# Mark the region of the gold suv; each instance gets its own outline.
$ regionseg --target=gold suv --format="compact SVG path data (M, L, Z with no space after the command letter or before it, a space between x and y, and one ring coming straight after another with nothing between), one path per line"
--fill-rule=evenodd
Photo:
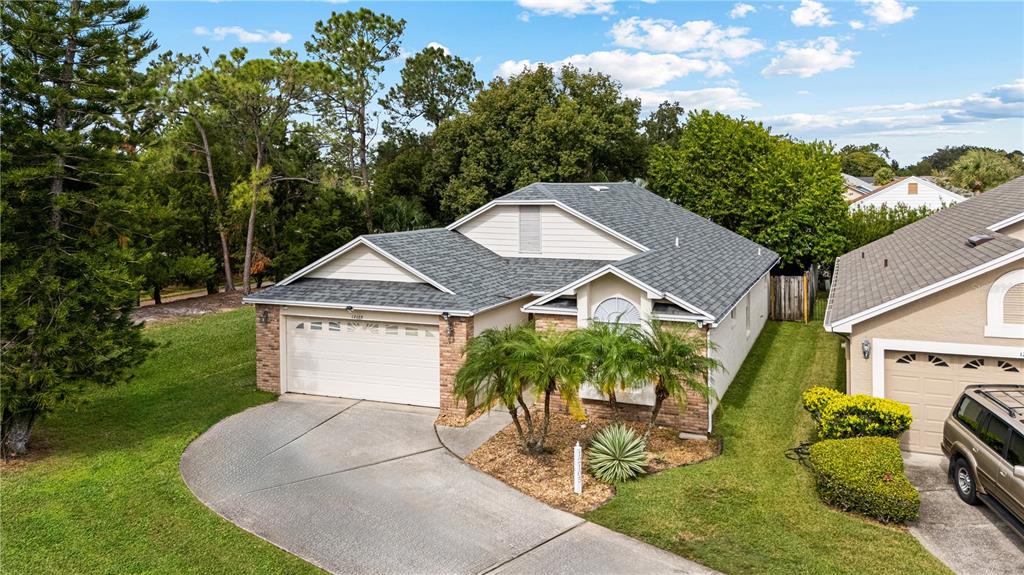
M1019 531L1024 523L1024 385L973 385L966 388L945 422L942 443L943 453L950 459L950 474L959 497L967 503L973 505L984 502L1005 518Z

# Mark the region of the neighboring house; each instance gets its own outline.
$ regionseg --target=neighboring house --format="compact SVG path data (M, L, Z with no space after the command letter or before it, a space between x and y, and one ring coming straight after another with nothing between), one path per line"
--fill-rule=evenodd
M939 453L943 422L961 389L972 383L1024 383L1024 176L901 228L890 235L840 257L836 262L825 320L825 329L846 337L847 391L891 398L910 405L915 420L903 440L905 448L916 451Z
M631 183L583 184L535 183L491 202L445 228L362 236L269 288L244 299L257 305L257 382L262 389L438 407L443 414L464 414L469 406L457 404L451 393L467 339L485 330L534 320L538 329L574 329L593 320L635 322L652 319L688 323L702 330L726 369L711 375L711 383L721 398L765 322L768 308L768 273L778 260L777 254ZM678 405L666 403L660 422L691 432L707 433L715 406L694 397L681 413ZM649 390L618 398L630 416L649 414L654 395ZM587 400L590 413L608 409L604 402ZM599 397L588 390L583 397Z
M843 173L844 184L843 199L849 204L872 192L874 188L873 184L862 178Z
M894 207L901 204L911 208L925 207L934 211L964 201L965 197L943 188L931 181L917 176L900 177L886 185L876 188L871 192L854 201L849 205L851 210L872 206L877 208L884 206Z

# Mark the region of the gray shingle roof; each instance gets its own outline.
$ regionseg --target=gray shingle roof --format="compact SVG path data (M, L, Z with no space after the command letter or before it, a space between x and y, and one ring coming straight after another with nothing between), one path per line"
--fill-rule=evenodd
M987 263L1024 247L1024 242L1001 233L989 231L987 227L1024 211L1024 177L1020 177L978 196L956 204L898 230L892 234L842 256L836 261L825 324L829 325ZM988 233L993 239L974 248L966 244L967 237Z
M447 294L427 284L376 281L300 278L287 285L276 285L248 297L252 301L295 301L360 306L378 306L473 312L534 292L547 292L561 287L610 262L545 258L504 258L457 232L439 228L405 232L367 235L365 239L456 294Z
M631 183L573 184L534 183L499 199L504 200L554 200L645 246L650 250L614 263L615 267L660 291L670 293L718 319L777 261L777 254ZM249 297L250 301L303 301L341 305L366 305L474 312L532 292L550 292L612 262L539 258L504 258L451 229L431 229L396 233L367 235L365 239L456 294L446 294L425 284L299 278L288 285L277 285ZM597 184L606 189L598 191L591 188Z
M670 293L719 320L778 259L776 253L632 183L603 183L604 192L591 189L594 184L536 183L504 196L500 200L556 200L592 219L646 246L651 250L614 263L614 267L659 290Z

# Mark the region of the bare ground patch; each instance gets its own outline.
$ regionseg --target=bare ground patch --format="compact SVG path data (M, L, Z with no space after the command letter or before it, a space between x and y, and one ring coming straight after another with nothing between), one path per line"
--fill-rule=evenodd
M611 422L602 420L580 421L568 415L552 413L545 453L533 455L522 452L514 427L511 423L466 458L470 464L524 493L555 507L572 513L581 514L598 507L614 496L615 490L613 486L600 482L586 472L586 450L584 457L583 494L577 495L572 492L573 448L577 441L586 449L592 435ZM713 440L679 440L676 430L660 427L653 431L648 446L648 474L671 468L704 461L718 454L718 443ZM639 433L643 432L643 424L625 422ZM535 410L533 415L535 424L540 424L543 414Z
M185 298L156 305L148 305L138 308L132 312L134 322L158 323L186 317L193 317L237 309L242 306L242 292L240 291L228 292Z

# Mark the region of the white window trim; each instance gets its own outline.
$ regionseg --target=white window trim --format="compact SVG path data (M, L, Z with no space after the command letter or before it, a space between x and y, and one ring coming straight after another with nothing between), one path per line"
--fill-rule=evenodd
M885 397L885 356L887 351L894 350L910 352L952 355L960 355L1020 359L1024 358L1024 348L1013 346L1001 346L929 341L888 339L884 338L873 338L871 342L872 382L872 395L881 398Z
M1020 339L1024 339L1024 324L1010 324L1004 323L1004 309L1005 297L1009 290L1018 285L1024 284L1024 268L1008 272L996 280L990 288L987 299L987 319L984 333L986 337L998 337Z

